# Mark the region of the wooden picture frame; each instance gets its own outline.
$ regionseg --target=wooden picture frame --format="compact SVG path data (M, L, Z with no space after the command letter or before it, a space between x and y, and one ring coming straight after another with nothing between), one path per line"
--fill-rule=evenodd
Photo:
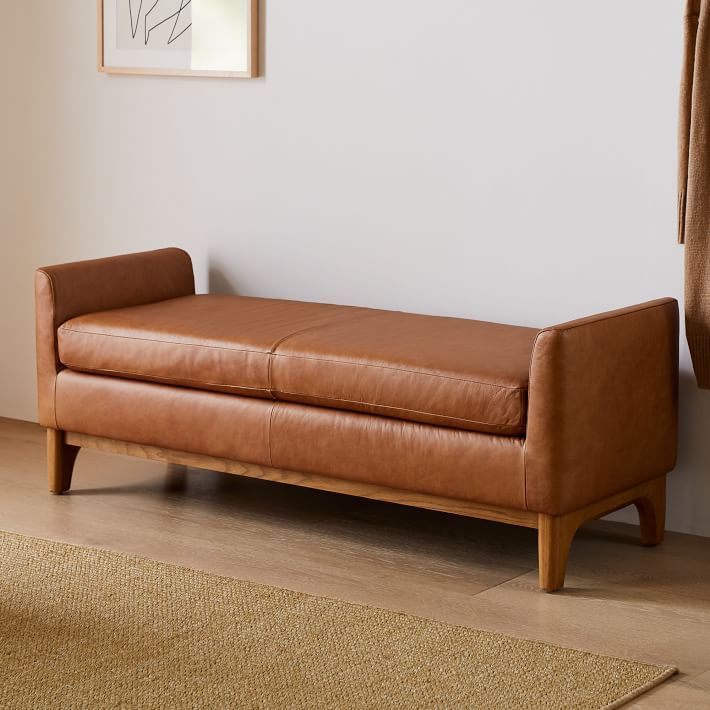
M210 0L172 0L179 3L177 12L162 19L159 15L154 21L156 26L150 29L143 8L149 5L138 0L97 0L98 48L98 71L109 74L218 77L233 78L254 78L258 76L258 38L259 0L233 0L242 5L245 18L243 44L239 58L241 65L238 69L231 67L158 66L159 56L169 57L167 51L153 52L147 49L127 50L113 47L119 43L116 37L117 13L129 9L131 29L135 28L132 34L135 40L142 19L146 48L152 30L163 24L170 27L173 18L177 17L174 24L176 28L181 13L194 3L206 2ZM193 50L177 49L167 64L185 62L188 53ZM130 62L116 62L117 57L127 57L135 54L135 62L140 61L140 55L145 55L147 66L136 65L132 56ZM112 30L113 44L106 38L107 29ZM191 23L176 36L176 40L191 27ZM159 2L152 1L150 11L154 11ZM164 0L167 6L171 0Z

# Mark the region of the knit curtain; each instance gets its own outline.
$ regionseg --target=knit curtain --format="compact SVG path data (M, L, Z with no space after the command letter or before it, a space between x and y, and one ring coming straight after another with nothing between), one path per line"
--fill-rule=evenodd
M710 390L710 0L687 0L684 22L685 26L684 52L680 99L679 143L678 230L678 239L685 247L685 317L687 338L698 386Z

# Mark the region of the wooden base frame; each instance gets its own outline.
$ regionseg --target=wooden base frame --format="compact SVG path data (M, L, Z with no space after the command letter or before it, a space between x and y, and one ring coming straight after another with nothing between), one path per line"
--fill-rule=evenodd
M411 492L380 486L244 463L202 455L81 434L48 429L48 463L50 492L59 494L69 490L76 456L80 448L89 448L111 453L134 456L164 462L215 470L238 475L434 510L538 529L539 585L542 590L553 592L563 587L571 542L582 524L632 504L636 506L639 512L642 544L653 545L662 542L665 519L666 479L664 475L621 492L578 510L562 515L550 515Z

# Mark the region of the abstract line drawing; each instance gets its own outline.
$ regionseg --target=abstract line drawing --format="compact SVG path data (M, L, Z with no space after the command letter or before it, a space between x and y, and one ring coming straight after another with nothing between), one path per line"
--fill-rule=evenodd
M184 12L193 0L125 0L128 6L132 38L135 39L142 22L144 46L148 46L151 39L151 33L158 28L172 21L172 27L165 44L169 46L191 28L192 24L189 13Z
M99 16L99 71L117 74L146 74L172 76L203 76L233 78L251 78L258 75L258 32L259 0L136 0L98 0Z
M133 10L134 0L128 0L129 10L131 22L131 32L134 39L137 33L140 15L142 8L143 0L141 0L136 13L135 14L135 23L134 20L134 14Z

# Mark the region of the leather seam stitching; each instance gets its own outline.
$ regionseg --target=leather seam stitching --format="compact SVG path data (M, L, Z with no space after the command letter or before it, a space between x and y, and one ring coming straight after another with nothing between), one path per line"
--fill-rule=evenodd
M520 387L507 386L467 379L408 369L376 364L352 362L332 359L290 355L266 351L232 348L194 343L186 343L156 339L140 338L72 329L63 326L58 329L63 332L71 332L93 336L118 338L181 346L215 349L231 352L244 352L269 356L269 361L274 357L280 357L330 363L358 367L366 367L390 370L429 377L433 377L483 386L501 390L520 392L527 390L528 386ZM70 367L74 367L67 363L63 363ZM269 380L269 390L272 384Z
M272 382L272 370L273 358L276 353L277 348L283 344L287 339L303 333L343 322L344 321L330 321L332 322L316 324L302 328L293 332L283 336L274 342L269 349L268 354L268 382L269 392L272 397L276 399ZM358 314L350 318L344 319L349 322L355 319L359 316L366 317L373 314L365 313L367 314Z
M539 333L546 332L567 332L578 328L591 326L628 316L632 316L650 310L657 308L663 308L672 305L673 301L671 300L622 313L598 318L574 325L561 327L559 326L553 326L542 329Z
M268 447L269 461L269 465L273 467L272 441L272 426L274 411L278 403L275 400L272 404L269 415L268 429L267 434Z
M55 365L55 371L53 383L53 416L55 428L59 429L57 417L57 378L59 370L58 364L61 364L58 352L58 344L56 320L56 299L54 282L52 276L46 271L42 269L37 270L44 275L48 280L52 297L52 326L53 345Z
M447 420L451 420L502 428L516 429L522 426L518 424L499 424L492 422L483 421L445 415L402 407L398 407L394 406L341 398L316 395L310 395L303 393L283 391L279 391L278 395L288 395L293 396L308 397L330 401L361 405L386 409L390 409L424 415Z
M524 485L523 495L525 510L529 510L528 495L528 482L527 459L528 434L526 425L526 434L523 446L523 487ZM529 393L533 391L532 384L532 380L533 366L535 351L538 341L544 332L552 332L543 329L538 332L533 342L528 378ZM530 398L529 396L528 410L530 406Z
M363 314L355 314L351 317L336 321L332 321L327 323L320 323L305 327L283 336L276 341L271 347L269 351L270 354L276 354L276 350L287 340L292 337L294 337L308 331L315 330L328 327L332 325L338 325L344 322L351 322L359 318L363 319L374 316L381 315L380 313L370 314L372 313L367 313Z
M517 387L501 385L456 377L424 372L405 368L400 368L384 365L337 360L326 358L320 358L274 353L274 356L287 358L331 363L356 367L366 367L390 370L411 374L450 380L457 382L470 383L501 390L503 389L518 392L526 391L529 387Z
M234 385L180 378L182 382L188 382L210 386L222 387L239 390L247 390L260 391L273 394L275 398L279 395L309 397L331 401L348 403L414 413L444 419L509 429L520 429L523 424L500 424L492 422L476 420L440 414L407 408L348 399L307 394L298 392L280 391L273 393L263 387L254 387ZM75 371L90 373L102 372L135 377L146 377L176 383L178 379L156 375L103 368L84 368L66 363L67 367Z
M58 330L62 332L71 332L85 335L126 339L147 342L152 342L171 345L205 348L223 350L230 352L244 352L257 354L268 355L270 351L264 350L255 350L240 348L233 348L196 343L192 343L139 337L105 333L68 328L62 325Z
M268 388L264 387L254 387L242 385L233 385L214 382L210 382L203 380L195 380L184 378L169 377L151 374L152 373L133 372L126 370L115 370L107 368L87 367L64 363L66 367L78 372L92 373L97 372L113 373L120 375L138 377L144 377L168 381L174 383L179 381L192 383L205 386L223 387L232 389L243 390L250 390L268 392Z

